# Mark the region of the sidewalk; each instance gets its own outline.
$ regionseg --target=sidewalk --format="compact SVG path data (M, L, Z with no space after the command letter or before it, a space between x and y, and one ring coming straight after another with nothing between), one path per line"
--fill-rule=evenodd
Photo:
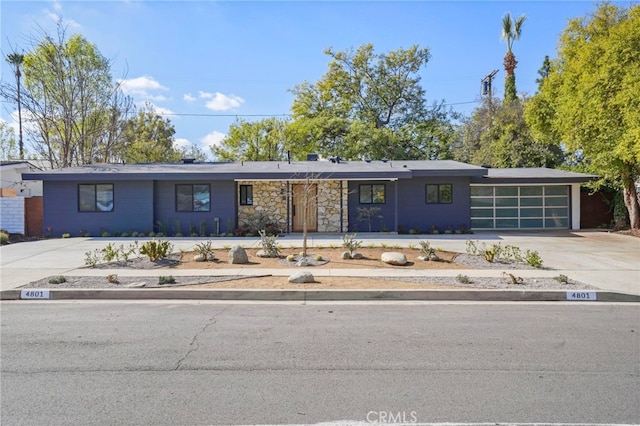
M428 240L434 246L450 251L465 252L467 240L477 240L488 245L499 242L503 245L515 245L524 250L537 250L544 261L544 270L518 270L518 275L524 277L552 277L563 274L572 279L607 290L640 295L640 239L599 231L540 231L538 232L480 233L469 235L428 235L358 234L357 238L363 241L365 246L370 244L406 247L410 244L417 246L420 240ZM83 276L105 276L111 273L116 273L121 276L157 276L166 274L166 270L112 270L83 268L86 252L105 247L109 243L126 245L134 240L129 238L72 238L68 239L51 239L13 244L0 247L0 290L14 289L33 281L56 275ZM174 244L174 250L191 250L199 241L210 240L215 250L239 244L246 248L258 246L259 238L168 238ZM394 270L375 271L377 276L458 276L460 270ZM289 276L291 271L284 269L254 269L231 268L215 270L215 275L264 275ZM315 276L371 276L371 271L366 269L329 269L313 270ZM340 235L310 234L308 241L309 248L319 244L325 247L334 244L339 246L342 241ZM297 234L280 237L280 244L284 247L302 247L302 236ZM464 270L468 277L501 277L502 270ZM171 270L173 276L212 275L212 270Z

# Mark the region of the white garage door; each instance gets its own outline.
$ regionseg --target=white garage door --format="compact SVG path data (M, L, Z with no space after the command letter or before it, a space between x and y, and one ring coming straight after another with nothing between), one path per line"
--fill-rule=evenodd
M569 229L569 186L493 186L477 185L471 187L471 229Z

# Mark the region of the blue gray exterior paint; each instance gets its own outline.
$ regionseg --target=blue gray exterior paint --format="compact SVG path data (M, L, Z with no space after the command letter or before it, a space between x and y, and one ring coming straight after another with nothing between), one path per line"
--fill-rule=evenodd
M541 168L527 169L490 169L447 160L442 161L332 162L326 161L169 164L103 164L26 173L22 174L24 180L43 180L44 231L57 235L67 232L76 235L85 232L96 235L106 232L158 232L161 225L171 234L179 232L186 236L192 229L201 234L201 224L207 235L234 231L238 221L237 181L264 180L293 181L307 178L346 181L348 186L348 230L369 231L369 225L358 217L360 208L379 207L383 219L373 219L371 231L394 231L416 229L425 232L436 226L440 231L450 228L470 227L470 185L571 185L571 191L579 190L579 184L596 176ZM78 205L78 184L112 184L114 188L114 209L110 212L80 212ZM209 184L211 189L211 209L206 212L178 212L176 208L176 184ZM425 193L427 184L452 184L452 202L448 204L426 204ZM384 204L360 204L359 187L363 184L385 184L386 198ZM579 204L575 206L575 197L571 197L571 215L574 219L569 227L579 226ZM341 206L343 200L336 200Z

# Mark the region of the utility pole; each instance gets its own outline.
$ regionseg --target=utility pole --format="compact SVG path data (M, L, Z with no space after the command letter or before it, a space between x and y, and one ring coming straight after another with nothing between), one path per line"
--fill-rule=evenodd
M498 72L498 70L494 70L486 76L481 80L481 94L484 95L488 95L489 101L489 105L491 105L492 95L492 83L493 79Z

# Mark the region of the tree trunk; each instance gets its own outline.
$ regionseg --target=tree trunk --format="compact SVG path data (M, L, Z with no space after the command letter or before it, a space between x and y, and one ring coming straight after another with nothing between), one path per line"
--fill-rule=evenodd
M637 191L635 185L635 177L633 174L623 175L623 194L625 205L629 214L630 226L633 229L640 229L640 206Z

